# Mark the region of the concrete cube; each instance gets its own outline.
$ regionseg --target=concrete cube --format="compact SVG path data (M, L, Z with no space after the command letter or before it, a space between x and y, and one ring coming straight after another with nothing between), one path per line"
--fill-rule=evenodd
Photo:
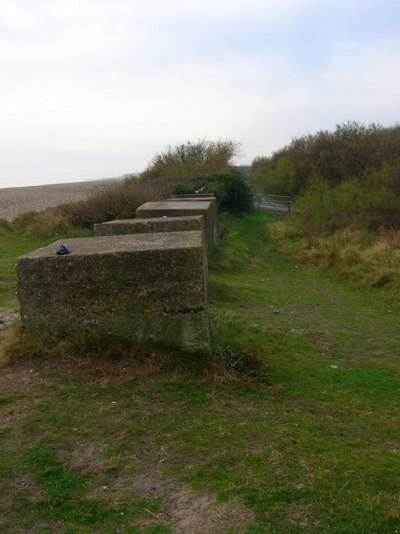
M218 210L216 198L214 194L185 194L181 195L173 195L167 200L170 201L177 201L177 200L185 202L201 201L210 201L212 205L212 216L213 220L212 224L214 232L214 244L216 244L218 240Z
M204 231L205 227L204 216L198 215L199 216L175 217L140 218L125 220L116 220L108 222L96 224L94 226L95 236L118 235L144 233L175 232L176 231Z
M215 223L213 215L213 209L212 202L209 200L199 201L195 200L191 202L183 202L179 200L170 200L166 201L145 203L136 210L136 215L138 218L171 217L178 217L198 215L203 215L205 218L206 238L206 242L208 253L209 253L213 250L215 243L215 237L216 231L214 227Z
M209 329L206 280L207 260L202 241L202 231L189 231L71 239L56 242L19 258L17 264L17 290L20 303L22 324L26 330L52 340L61 340L79 332L97 334L141 344L156 344L190 351L209 347ZM70 254L55 255L61 243L68 247Z
M103 223L94 224L94 231L96 236L124 235L140 233L152 233L182 231L201 231L203 235L203 244L207 252L205 225L205 219L203 215L198 216L176 217L166 217L120 220L116 220Z

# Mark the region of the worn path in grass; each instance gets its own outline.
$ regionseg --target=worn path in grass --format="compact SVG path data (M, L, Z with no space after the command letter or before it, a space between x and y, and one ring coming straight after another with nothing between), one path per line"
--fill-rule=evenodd
M259 356L268 370L238 384L210 383L194 371L183 376L173 365L138 368L130 361L89 362L84 368L66 358L59 362L34 360L0 369L0 532L208 533L220 532L275 533L320 532L349 533L396 533L400 527L399 489L400 485L400 417L399 309L382 290L369 292L346 285L334 277L317 274L278 257L272 245L265 242L261 231L272 216L255 214L229 223L224 247L211 260L210 300L217 350L238 365L244 352Z
M224 307L234 315L238 315L247 325L308 339L321 347L320 356L326 356L325 361L344 366L356 365L358 361L368 362L381 360L386 367L392 363L397 367L400 351L400 334L399 323L400 303L392 300L385 290L381 290L351 286L336 277L305 270L302 266L279 257L273 244L264 242L261 235L264 225L259 222L272 220L269 216L255 215L237 224L238 231L231 229L231 249L226 250L217 258L214 278L216 289L221 282L228 291L218 293L218 308L220 312Z

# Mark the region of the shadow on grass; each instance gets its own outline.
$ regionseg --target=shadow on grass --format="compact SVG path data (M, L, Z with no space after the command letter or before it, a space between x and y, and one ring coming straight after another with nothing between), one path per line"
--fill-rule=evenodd
M215 339L209 351L184 352L165 348L131 344L123 340L111 339L103 336L85 335L75 335L68 340L49 345L41 338L25 332L19 324L8 329L0 346L0 366L17 366L29 362L37 366L52 367L68 372L79 372L87 374L97 382L113 380L122 382L145 379L155 379L162 375L167 375L171 378L180 379L185 378L198 380L204 383L220 384L241 383L268 379L268 369L259 354L233 343L229 343L224 339Z

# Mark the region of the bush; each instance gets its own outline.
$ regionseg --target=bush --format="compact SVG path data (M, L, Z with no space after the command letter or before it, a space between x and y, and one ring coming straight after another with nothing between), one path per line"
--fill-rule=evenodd
M228 173L222 173L212 174L192 181L179 184L175 189L175 194L202 193L214 193L216 197L219 211L226 212L237 215L247 211L251 208L252 202L250 188L244 180L241 174L232 171Z
M290 145L277 152L270 158L257 158L253 163L253 180L266 189L274 187L277 191L295 193L296 197L291 215L286 220L266 228L266 238L280 242L280 251L293 259L312 263L322 269L332 269L376 287L387 286L400 287L398 239L394 236L398 235L400 227L400 126L385 128L376 125L364 126L356 122L337 127L333 133L323 132L293 140Z
M65 215L72 225L85 228L92 228L94 224L116 219L129 219L134 218L136 209L145 202L159 200L162 196L162 189L156 187L156 184L143 183L141 180L127 180L112 187L105 190L100 190L86 200L76 203L68 204L60 206L59 210Z
M157 188L155 184L142 183L136 180L119 183L105 190L99 190L86 200L74 203L66 203L40 212L32 211L22 213L13 220L12 227L18 230L24 230L43 238L80 235L83 230L92 230L94 224L98 222L105 222L109 220L135 218L135 209L145 202L162 199L162 188Z
M21 231L25 231L44 239L52 237L71 235L75 232L71 223L68 218L63 215L58 208L49 208L41 212L32 211L24 212L17 216L12 222L12 228Z
M322 179L315 179L305 193L299 197L295 203L293 215L285 220L268 226L265 234L267 239L278 242L281 253L295 260L312 264L322 270L332 270L367 286L389 288L398 294L400 287L400 196L394 192L398 186L398 166L386 166L380 171L371 172L363 179L358 178L340 183L334 188Z
M250 178L252 184L255 190L263 192L267 194L274 194L289 195L294 192L295 167L287 157L281 157L276 163L270 158L260 157L253 160Z
M221 141L214 141L200 140L194 143L190 142L173 147L169 147L165 152L158 154L153 158L145 171L140 175L142 179L151 180L159 178L166 178L176 184L183 181L192 180L211 173L216 173L227 172L230 168L233 158L238 155L240 146L238 143L229 140Z
M294 140L287 146L274 153L271 157L259 157L254 160L252 166L251 180L259 190L271 193L298 194L305 191L314 177L318 176L334 187L342 182L356 178L362 179L373 170L379 170L386 164L393 164L400 159L400 126L388 128L373 124L366 126L356 122L350 122L343 125L338 125L334 132L320 131L313 135L307 135Z
M138 177L129 178L105 190L99 190L88 199L75 203L68 203L40 212L27 212L17 217L13 222L13 228L28 231L45 238L61 235L71 236L84 230L92 229L94 224L116 219L127 219L134 218L136 209L145 202L165 199L171 194L178 183L193 179L199 175L228 169L231 160L238 151L238 144L231 141L200 141L196 143L188 143L169 149L164 153L155 156L146 170ZM238 177L232 175L230 184L222 185L223 177L217 185L218 193L222 207L232 206L232 211L242 211L246 203L243 196L243 186Z
M334 187L330 186L326 181L320 178L315 178L311 185L295 202L293 215L288 221L288 225L303 236L329 235L340 229L350 227L363 229L377 233L400 228L400 196L395 193L400 184L398 166L385 166L381 171L371 172L362 179L358 178L343 182Z

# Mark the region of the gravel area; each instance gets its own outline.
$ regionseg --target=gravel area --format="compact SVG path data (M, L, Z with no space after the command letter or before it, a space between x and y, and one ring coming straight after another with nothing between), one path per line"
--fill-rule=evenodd
M102 180L60 184L55 184L36 186L9 188L0 188L0 219L5 219L10 221L20 213L32 210L40 211L49 207L53 207L59 204L69 202L74 202L85 199L99 189L111 187L120 181L117 179L109 179L107 180Z

